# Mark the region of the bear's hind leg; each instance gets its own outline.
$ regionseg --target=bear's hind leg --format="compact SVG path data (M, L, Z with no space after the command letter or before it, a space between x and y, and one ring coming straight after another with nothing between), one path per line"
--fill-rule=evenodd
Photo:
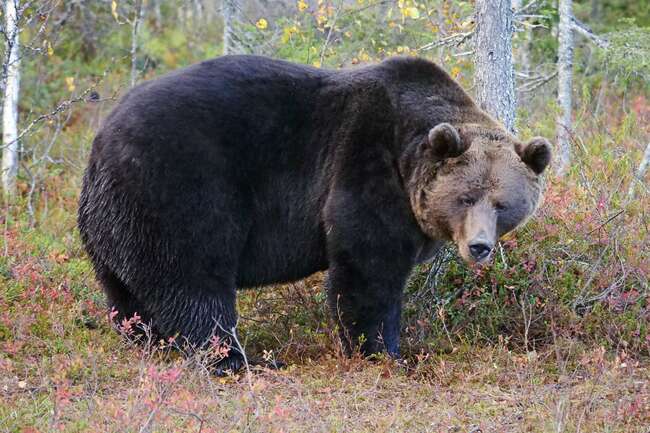
M244 364L244 357L238 342L235 328L237 324L236 299L236 292L234 284L225 286L212 281L216 284L209 289L204 289L195 287L191 289L183 288L168 291L169 295L155 302L152 309L158 326L165 336L175 336L177 344L190 354L200 350L208 350L217 358L210 366L216 374L221 375L225 374L227 370L238 371ZM218 349L225 349L226 353Z
M152 328L152 317L141 302L133 295L129 291L125 284L106 266L101 265L96 268L97 278L107 297L107 305L111 313L112 319L116 326L123 327L123 322L139 318L139 322L133 330L140 335L145 334L145 327L140 325L144 324L151 338L157 338L158 334L156 330Z

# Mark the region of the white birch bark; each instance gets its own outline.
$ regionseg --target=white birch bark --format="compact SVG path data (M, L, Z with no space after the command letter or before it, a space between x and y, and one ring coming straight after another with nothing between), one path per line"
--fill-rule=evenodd
M135 86L137 79L138 72L137 69L137 58L138 40L138 36L140 28L142 21L144 8L143 7L143 0L136 0L135 5L134 17L132 24L131 56L131 87Z
M490 114L502 122L508 130L514 131L516 104L512 50L513 13L511 6L511 0L476 0L475 60L475 75L476 97L480 106Z
M19 0L5 0L5 29L7 41L5 65L6 71L5 91L3 102L3 123L2 184L5 195L10 197L16 194L16 180L18 169L18 154L19 150L18 135L18 107L20 84L19 34L18 17Z
M224 27L223 40L223 55L236 54L240 52L240 47L236 35L236 31L239 20L240 5L238 0L222 0L222 10Z
M559 42L558 53L558 103L560 110L556 124L557 132L556 130L557 144L558 148L556 166L556 174L560 176L564 175L570 166L571 158L571 147L570 142L572 126L572 94L573 72L573 51L574 51L572 14L572 0L559 0L559 13L560 19L558 37Z
M162 23L163 19L161 5L161 0L153 0L153 10L155 19L155 23L156 29L161 29L162 27Z

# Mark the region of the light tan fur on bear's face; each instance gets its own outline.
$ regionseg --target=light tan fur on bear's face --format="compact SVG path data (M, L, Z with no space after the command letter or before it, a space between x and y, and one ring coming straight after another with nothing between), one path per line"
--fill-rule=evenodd
M524 145L511 135L499 130L486 130L478 126L466 125L455 128L465 150L459 156L433 159L422 158L410 179L409 193L414 214L423 232L432 239L453 241L457 246L462 257L469 263L483 263L488 261L499 237L521 225L533 214L539 202L541 194L540 175L550 160L550 146L545 139L534 139ZM486 255L482 257L476 253L478 248L483 248ZM432 139L430 133L429 146Z

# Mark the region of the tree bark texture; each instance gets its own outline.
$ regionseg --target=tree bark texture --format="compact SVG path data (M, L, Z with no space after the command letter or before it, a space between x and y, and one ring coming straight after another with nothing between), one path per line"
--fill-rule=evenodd
M14 195L16 190L16 180L18 169L19 144L18 139L18 107L20 84L19 32L18 19L19 0L5 0L5 33L7 45L6 49L5 68L6 78L3 108L2 184L5 195L10 197Z
M222 9L224 27L223 40L223 53L224 55L240 53L241 48L237 36L237 30L240 19L241 6L238 0L223 0Z
M137 71L137 61L138 39L139 32L142 21L144 8L143 7L143 0L136 0L134 7L134 16L132 26L131 51L131 87L135 86L137 79L138 72Z
M570 144L572 125L572 91L574 44L573 40L572 5L572 0L559 0L559 13L560 19L558 37L559 41L558 54L558 104L560 111L556 123L557 150L556 173L561 176L564 175L570 166L571 158L571 144Z
M475 77L476 97L479 104L483 109L503 123L508 130L514 131L516 104L512 50L513 12L511 6L511 0L476 0L475 60Z

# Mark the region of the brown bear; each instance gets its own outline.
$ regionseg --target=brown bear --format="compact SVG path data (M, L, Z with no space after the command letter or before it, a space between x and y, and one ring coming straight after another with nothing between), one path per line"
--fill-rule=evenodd
M214 333L228 340L238 320L235 305L236 289L296 280L326 268L329 305L342 330L346 349L361 343L361 350L368 355L383 350L398 357L402 290L413 266L429 258L443 242L454 241L467 262L486 262L499 236L522 224L533 213L540 198L540 176L550 161L550 144L540 137L523 144L481 110L451 77L435 64L419 58L393 58L376 65L344 70L325 70L257 56L226 56L204 62L142 84L127 93L106 120L95 138L83 183L78 218L80 232L110 306L118 311L116 321L137 313L161 336L179 335L195 346L203 346ZM240 368L243 355L234 349L217 370Z

